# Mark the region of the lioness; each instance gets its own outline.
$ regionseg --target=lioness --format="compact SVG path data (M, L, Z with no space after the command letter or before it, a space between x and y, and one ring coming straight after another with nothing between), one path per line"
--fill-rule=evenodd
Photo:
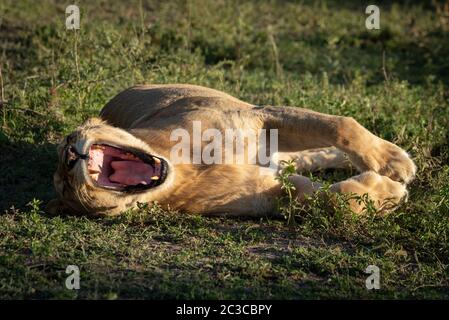
M322 168L342 168L352 164L361 174L331 185L329 191L335 193L355 193L359 195L368 194L380 211L392 210L407 196L406 185L414 178L416 167L406 152L399 147L374 135L352 118L324 114L296 107L258 106L246 103L220 91L193 85L176 84L172 85L145 85L132 87L115 96L100 112L100 118L91 118L65 138L58 147L59 163L53 179L58 197L47 205L47 212L95 215L116 215L134 206L139 202L155 202L185 212L209 214L249 215L256 216L276 214L276 198L281 195L281 185L275 174L262 174L260 161L239 163L191 163L171 161L172 149L181 143L171 135L176 130L183 129L192 136L193 121L199 121L202 130L215 129L224 136L229 129L251 130L256 131L277 129L277 160L294 159L299 171L311 171ZM299 174L289 177L295 187L296 197L301 201L305 196L319 190L323 186ZM186 147L189 152L183 159L190 159L210 142L191 139ZM351 205L354 212L364 211L363 205L353 201ZM232 145L227 144L224 151L234 152ZM244 153L249 148L246 141Z

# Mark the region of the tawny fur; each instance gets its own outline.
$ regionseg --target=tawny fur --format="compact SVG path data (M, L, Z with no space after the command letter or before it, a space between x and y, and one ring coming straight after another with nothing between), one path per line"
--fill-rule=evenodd
M164 206L191 213L210 214L251 215L255 216L275 214L276 197L281 196L281 186L275 176L260 174L261 165L255 164L170 164L168 179L161 185L144 192L130 195L95 187L88 177L86 166L80 160L71 171L64 164L62 158L64 149L71 144L82 153L87 152L89 144L95 141L108 142L136 148L163 158L170 162L170 150L179 141L170 141L170 133L179 128L186 129L192 137L192 121L201 121L202 129L215 128L224 134L225 129L279 129L278 159L295 159L299 171L347 167L350 163L363 174L330 186L331 192L352 192L361 195L368 193L379 209L387 208L386 203L398 204L407 194L405 185L413 179L416 170L415 165L403 149L372 134L352 118L323 114L300 108L290 107L261 107L246 103L220 91L193 85L143 85L130 88L117 95L100 111L100 118L90 119L65 139L58 148L60 162L54 178L58 198L49 203L47 211L94 215L115 215L135 206L139 202L157 202ZM300 175L290 177L296 187L298 200L318 190L321 186ZM352 203L352 207L357 213L364 210L360 205Z

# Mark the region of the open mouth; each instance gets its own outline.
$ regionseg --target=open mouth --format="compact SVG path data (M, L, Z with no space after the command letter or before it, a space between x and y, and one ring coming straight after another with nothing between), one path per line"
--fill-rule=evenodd
M96 184L101 187L121 191L131 191L146 190L157 186L163 183L167 175L167 165L165 160L132 148L124 148L103 144L91 144L89 151L89 158L87 167L89 175Z

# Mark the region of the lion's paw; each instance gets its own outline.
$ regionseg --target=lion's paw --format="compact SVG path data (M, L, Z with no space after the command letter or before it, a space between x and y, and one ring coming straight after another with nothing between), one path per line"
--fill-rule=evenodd
M369 151L360 158L353 161L361 171L371 170L388 177L395 181L407 184L411 182L415 176L416 172L416 166L406 151L402 149L394 144L379 138L375 145L371 147L367 146Z
M393 180L385 176L380 175L372 171L368 171L344 181L331 186L331 191L334 191L346 193L355 193L359 195L368 194L376 209L384 213L390 212L397 208L402 203L407 201L408 197L408 193L404 184ZM362 213L365 209L365 204L355 199L351 199L349 202L353 211L357 213Z

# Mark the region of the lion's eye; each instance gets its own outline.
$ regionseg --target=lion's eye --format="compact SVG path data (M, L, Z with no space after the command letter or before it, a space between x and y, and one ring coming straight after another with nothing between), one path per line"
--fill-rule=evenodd
M65 162L69 170L73 169L78 159L77 153L74 147L73 146L69 146L67 149L66 154L66 158Z

